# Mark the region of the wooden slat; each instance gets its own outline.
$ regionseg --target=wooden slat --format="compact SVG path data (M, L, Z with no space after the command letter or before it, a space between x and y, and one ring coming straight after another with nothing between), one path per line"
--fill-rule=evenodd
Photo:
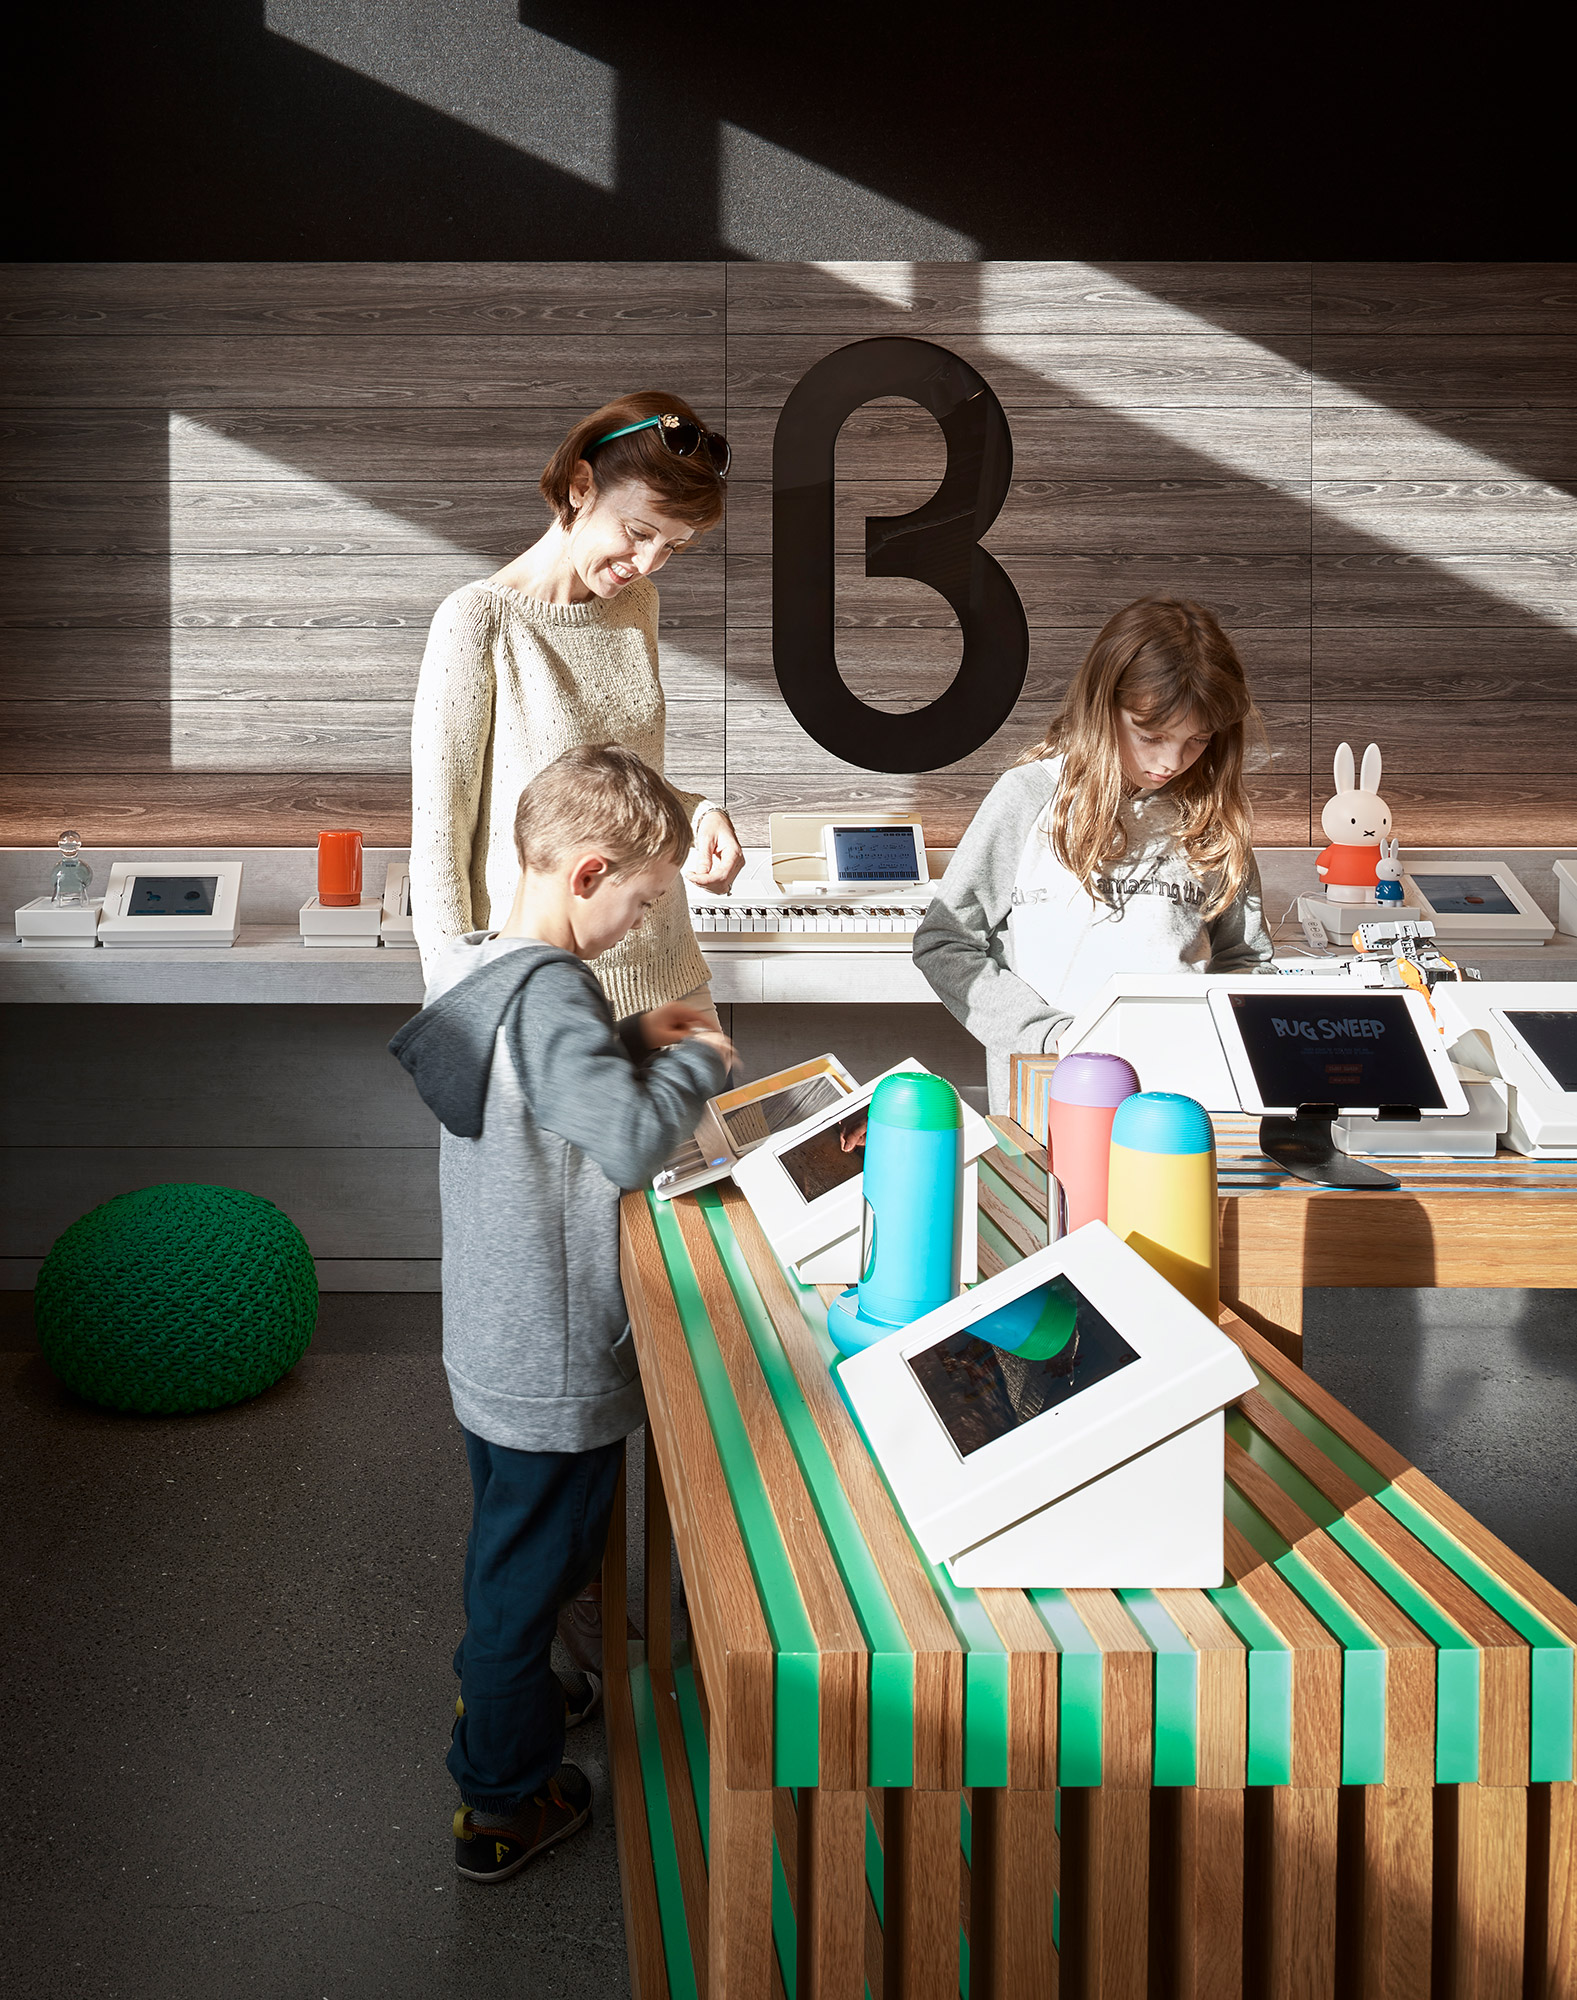
M1213 1789L1202 1786L1178 1791L1177 1922L1174 1947L1177 2000L1224 2000L1241 1992L1243 1962L1244 1834L1244 1792L1239 1789Z
M1102 1788L1107 1790L1149 1787L1152 1776L1154 1654L1139 1628L1113 1591L1071 1588L1065 1595L1101 1651L1102 1691Z
M1445 332L1481 335L1572 333L1577 315L1570 264L1527 262L1332 262L1312 265L1312 308L1315 325L1322 332L1378 335L1400 342Z
M1338 1834L1338 1790L1334 1787L1274 1787L1264 1794L1264 1831L1267 1838L1269 1877L1264 1909L1264 1990L1286 2000L1331 2000L1335 1990Z
M915 1784L926 1790L958 1789L962 1783L962 1732L963 1666L960 1646L905 1529L834 1386L801 1312L749 1206L730 1186L723 1193L725 1208L777 1333L915 1655Z
M705 1850L671 1671L654 1666L651 1671L652 1694L679 1870L686 1925L698 1992L707 1992L710 1953L708 1871Z
M1577 602L1577 557L1547 553L1533 555L1467 552L1420 556L1401 550L1312 556L1312 611L1314 627L1380 628L1394 622L1413 627L1535 627L1545 623L1570 624Z
M633 2000L670 2000L638 1747L624 1650L622 1646L608 1663L604 1681L604 1709L627 1954ZM618 1635L626 1629L626 1476L621 1468L605 1548L602 1577L605 1630Z
M1069 1788L1062 1790L1062 1882L1061 1926L1063 1973L1068 1992L1089 1996L1089 2000L1142 2000L1147 1991L1150 1791L1103 1786L1098 1788Z
M1396 338L1320 331L1315 340L1313 398L1315 408L1335 407L1356 402L1377 402L1396 411L1471 402L1479 407L1504 406L1531 408L1570 406L1577 400L1569 326L1562 336L1510 335L1487 338L1471 334L1403 341Z
M1357 1950L1358 1994L1361 2000L1428 2000L1431 1986L1433 1851L1433 1788L1429 1783L1411 1787L1394 1784L1359 1788L1356 1817L1361 1842Z
M1059 1990L1059 1959L1053 1936L1053 1901L1060 1879L1060 1844L1055 1828L1054 1791L975 1788L971 1796L972 1828L969 1923L970 1961L970 2000L1013 2000L1032 1995L1038 2000L1055 2000Z
M1528 1939L1530 1991L1536 2000L1561 2000L1577 1991L1577 1784L1557 1783L1529 1788L1529 1924Z
M1244 1644L1204 1591L1162 1588L1156 1591L1157 1598L1197 1652L1197 1785L1202 1789L1240 1790L1245 1780L1247 1728L1247 1653Z
M722 334L726 268L717 262L212 262L64 263L9 266L0 289L0 333L86 337L232 333L393 335L507 332L618 335Z
M884 1990L908 2000L954 2000L957 1990L958 1902L949 1885L956 1879L959 1862L959 1790L887 1789L884 1795Z
M1525 1789L1496 1789L1482 1784L1439 1787L1436 1803L1437 1882L1444 1878L1446 1897L1437 1903L1435 1945L1445 1992L1454 2000L1521 2000L1525 1940L1528 1793Z
M633 358L626 339L589 333L570 339L532 333L499 335L413 333L400 340L342 330L283 338L251 335L103 334L88 349L57 336L13 335L6 340L5 400L13 408L94 406L100 408L153 407L195 413L212 408L559 408L572 420L629 389ZM706 416L723 407L722 343L704 334L652 334L637 353L641 376L664 384ZM1271 383L1278 375L1272 368L1261 371ZM1202 385L1214 379L1201 367Z
M747 1334L706 1224L692 1196L671 1203L751 1444L818 1645L820 1685L818 1763L819 1782L831 1792L850 1792L864 1784L868 1770L866 1698L869 1654L855 1612L850 1605Z
M797 2000L860 2000L863 1982L862 1946L868 1895L864 1867L866 1814L865 1792L808 1788L801 1790L795 1828L797 1841L796 1894L798 1953Z
M1291 1649L1292 1703L1292 1785L1324 1790L1340 1783L1342 1649L1275 1570L1228 1521L1225 1528L1226 1571ZM1332 1828L1332 1864L1334 1868L1334 1832Z
M24 776L8 774L0 793L0 845L50 847L59 833L63 811L91 847L169 845L314 846L321 827L344 825L360 827L367 845L407 846L411 836L410 782L407 775L379 771L331 775L144 772L131 783L124 777L71 775L62 754L63 768Z
M1223 1303L1228 1304L1290 1359L1301 1365L1303 1344L1304 1289L1301 1285L1243 1285L1240 1281L1230 1297L1223 1296Z
M1037 1616L1022 1591L983 1589L975 1594L1008 1651L1008 1785L1013 1790L1052 1791L1056 1786L1059 1652L1044 1622Z
M775 1656L693 1371L644 1196L635 1193L621 1202L621 1272L646 1390L648 1416L661 1466L690 1603L694 1642L712 1704L712 1768L714 1793L725 1777L735 1785L771 1788L774 1731L773 1691ZM719 1738L735 1762L724 1764Z
M1410 416L1376 404L1347 409L1318 409L1313 414L1313 478L1320 480L1427 480L1469 476L1482 470L1488 459L1532 479L1561 481L1577 474L1577 411L1453 407Z

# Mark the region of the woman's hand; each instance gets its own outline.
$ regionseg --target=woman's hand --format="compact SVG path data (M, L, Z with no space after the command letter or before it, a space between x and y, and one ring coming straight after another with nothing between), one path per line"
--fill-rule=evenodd
M640 1032L645 1046L654 1050L695 1038L723 1057L726 1066L731 1070L735 1066L736 1052L732 1043L722 1032L711 1012L675 1001L648 1011L639 1017Z
M687 878L692 882L716 894L726 894L744 864L744 854L731 820L721 809L713 808L703 815L697 828L694 851L697 865Z

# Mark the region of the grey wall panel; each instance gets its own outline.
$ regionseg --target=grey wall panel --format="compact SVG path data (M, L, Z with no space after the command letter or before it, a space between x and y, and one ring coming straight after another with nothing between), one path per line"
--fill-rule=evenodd
M272 1201L297 1223L315 1257L429 1259L441 1255L436 1147L90 1147L10 1147L0 1154L0 1257L42 1257L62 1230L88 1210L121 1193L168 1182L221 1185L252 1192Z

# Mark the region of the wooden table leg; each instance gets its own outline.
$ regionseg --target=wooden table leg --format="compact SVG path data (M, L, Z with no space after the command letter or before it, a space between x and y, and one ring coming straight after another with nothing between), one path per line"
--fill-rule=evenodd
M796 1894L798 1962L797 1993L801 2000L860 2000L864 1985L863 1952L867 1893L865 1871L866 1794L831 1792L806 1787L798 1792Z
M1433 1789L1366 1786L1356 1801L1361 1847L1357 1871L1357 1990L1360 2000L1428 2000L1431 1986L1433 1879Z
M1577 1992L1577 1784L1567 1781L1529 1787L1529 1913L1528 1946L1531 1962L1526 1969L1526 1990L1533 2000L1563 2000Z
M884 1989L887 2000L954 2000L958 1990L958 1890L960 1855L960 1794L889 1788L884 1792Z
M1240 1286L1232 1298L1222 1300L1297 1365L1302 1366L1304 1297L1302 1288L1294 1286Z
M1526 1791L1467 1784L1435 1788L1435 1836L1450 1892L1440 1913L1435 1945L1443 1960L1443 1991L1453 2000L1521 2000L1526 1910L1528 1795Z
M1054 1792L976 1788L973 1793L970 1935L970 2000L1056 2000L1059 1990L1059 1968L1053 1933L1053 1899L1059 1889L1059 1843L1055 1828Z
M648 1664L659 1671L672 1669L671 1617L672 1529L659 1463L649 1424L645 1432L644 1471L644 1505L645 1519L643 1559L645 1639Z
M1243 1985L1244 1795L1240 1789L1190 1789L1178 1793L1177 2000L1238 2000Z
M1065 1991L1086 2000L1143 2000L1147 1990L1150 1791L1105 1787L1062 1791L1062 1977Z
M766 2000L773 1989L775 1958L771 1928L773 1873L772 1791L731 1790L722 1779L728 1767L725 1697L713 1689L710 1748L708 1925L709 1953L707 2000Z
M1277 1787L1253 1793L1246 1821L1245 1895L1249 1948L1246 1981L1280 2000L1333 2000L1335 1982L1338 1835L1338 1788Z

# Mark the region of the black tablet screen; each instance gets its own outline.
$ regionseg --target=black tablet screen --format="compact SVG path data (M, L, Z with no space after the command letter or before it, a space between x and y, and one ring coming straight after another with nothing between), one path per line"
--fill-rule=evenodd
M1352 995L1234 994L1229 998L1263 1105L1294 1108L1304 1104L1332 1104L1340 1108L1391 1105L1443 1109L1444 1101L1402 994L1366 991Z
M1534 1052L1563 1092L1577 1091L1577 1012L1562 1010L1508 1011L1505 1017Z
M906 1360L907 1364L962 1457L970 1455L1139 1360L1137 1354L1065 1275L1060 1275Z
M132 917L209 916L213 914L218 882L217 877L139 876L134 879L132 891L126 905L125 914Z

